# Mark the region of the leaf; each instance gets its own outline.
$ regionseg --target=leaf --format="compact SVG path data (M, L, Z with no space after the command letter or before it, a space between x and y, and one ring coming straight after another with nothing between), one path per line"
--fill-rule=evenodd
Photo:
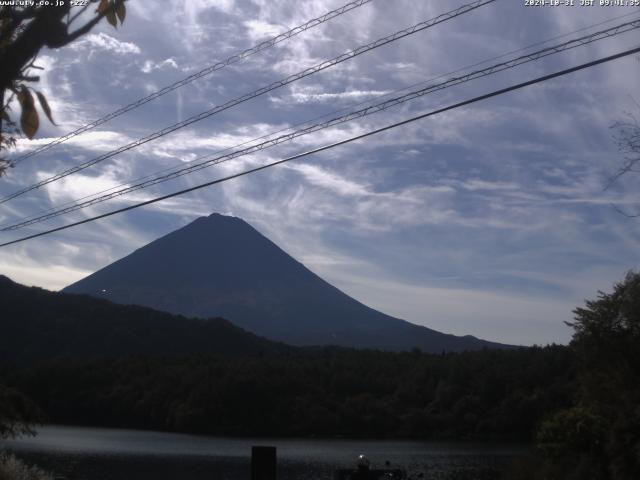
M117 28L117 19L115 13L112 11L114 10L109 10L106 15L106 18L109 24L110 24L115 28Z
M28 89L23 85L18 93L18 100L22 107L22 111L20 120L23 133L30 139L32 139L37 131L39 126L39 117L37 111L36 111L33 97Z
M108 22L110 24L115 28L117 28L117 20L115 10L115 5L112 1L109 5L106 11L105 15Z
M40 92L36 92L36 94L38 98L40 104L47 117L52 124L57 126L52 117L52 113L47 101L44 95Z
M28 89L23 85L22 85L17 93L17 98L23 110L26 108L28 108L34 104L34 101L32 96Z
M101 0L99 5L96 11L101 14L106 13L106 11L109 5L109 1L107 0Z
M26 136L30 139L32 139L37 131L39 126L39 117L36 110L33 106L28 109L23 109L21 117L21 126L22 130Z
M122 1L118 6L116 12L117 16L120 21L121 25L122 25L126 16L126 9L124 1Z

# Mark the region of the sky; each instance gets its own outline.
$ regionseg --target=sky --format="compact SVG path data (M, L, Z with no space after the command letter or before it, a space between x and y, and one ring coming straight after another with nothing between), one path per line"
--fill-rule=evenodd
M363 303L391 315L447 333L525 345L569 342L572 310L611 286L639 264L640 220L622 214L640 211L637 173L610 182L625 160L615 141L614 124L640 112L640 58L638 54L415 122L368 138L196 192L40 238L0 248L0 273L20 283L58 290L201 216L217 212L241 217L317 274ZM1 205L0 224L7 225L94 193L311 120L381 101L399 90L459 71L470 72L472 65L533 45L529 52L640 17L637 7L567 6L526 7L524 1L499 0L464 15L389 44L247 102ZM16 157L139 98L343 4L347 0L166 0L151 1L129 0L126 21L117 30L105 23L63 49L42 51L36 63L43 68L37 88L46 95L58 127L43 120L35 140L19 140ZM2 197L172 124L316 64L462 5L465 1L376 0L236 64L213 73L50 150L21 162L0 180ZM52 220L0 235L3 242L83 219L293 155L529 79L639 45L637 30L422 97L384 112L328 129Z

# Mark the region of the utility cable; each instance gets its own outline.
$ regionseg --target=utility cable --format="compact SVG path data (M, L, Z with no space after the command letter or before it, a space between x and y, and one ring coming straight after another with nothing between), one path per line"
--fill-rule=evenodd
M118 148L100 156L66 170L13 193L0 199L0 204L65 177L71 175L124 152L154 140L225 110L311 75L331 67L367 52L454 18L474 10L484 5L491 3L497 0L477 0L431 19L417 24L340 55L268 85L205 111Z
M173 168L170 172L147 179L101 196L80 202L10 225L1 227L0 231L9 231L18 229L84 208L182 176L221 163L290 141L298 137L383 111L416 98L479 78L490 75L561 52L608 38L640 28L640 18L597 32L555 45L459 76L453 77L446 81L429 85L423 88L333 118L327 121L313 124L286 134L222 155L206 160L202 156L200 161L178 169Z
M3 247L43 236L131 210L217 184L237 178L297 159L321 152L371 136L426 118L448 111L494 97L532 85L621 58L640 52L640 46L616 54L605 57L573 67L552 73L479 96L442 108L416 116L337 142L314 149L251 169L185 189L99 215L59 227L0 244Z
M376 97L376 99L387 98L397 95L401 92L410 90L420 86L425 85L440 79L448 77L481 65L529 50L533 48L581 32L634 15L639 15L636 11L617 16L538 42L513 50L504 53L458 69L412 84ZM194 164L205 159L211 155L217 155L273 136L306 124L318 121L372 102L370 98L350 105L295 124L237 144L217 150L210 154L206 154L189 161L185 161L181 163ZM48 213L57 211L63 207L77 205L82 201L93 197L97 197L113 191L129 186L131 182L140 182L165 173L180 170L180 166L172 166L153 173L138 177L131 181L123 183L71 200L64 202L57 206L49 208L29 218L32 219L37 218ZM0 231L7 230L8 224L0 225Z
M310 20L305 23L249 48L205 68L185 78L152 93L138 100L116 110L75 130L17 158L11 162L14 166L28 158L34 156L85 132L105 123L117 117L196 80L245 59L250 56L268 49L305 31L311 29L345 13L371 2L373 0L357 0L346 4L319 17Z

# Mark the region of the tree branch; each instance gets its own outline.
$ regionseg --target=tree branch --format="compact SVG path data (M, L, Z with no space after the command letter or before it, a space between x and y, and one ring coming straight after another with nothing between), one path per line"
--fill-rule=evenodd
M0 89L7 89L17 76L21 74L24 68L44 46L55 46L66 34L66 27L62 20L70 7L68 3L63 6L46 6L39 8L34 19L28 23L24 29L15 40L1 52L0 63L3 67L0 71Z
M638 218L640 217L640 213L634 214L630 214L626 212L616 205L615 204L611 204L612 207L619 213L628 218Z
M93 4L89 3L83 7L69 19L67 23L67 26L70 26L73 21L74 21L92 5Z
M67 35L66 40L66 44L89 32L105 15L104 13L99 13L95 18L88 22L82 27Z
M89 32L106 14L106 12L98 13L98 14L95 18L88 22L83 26L71 33L67 34L67 44L79 37ZM127 0L115 0L115 9L116 9Z

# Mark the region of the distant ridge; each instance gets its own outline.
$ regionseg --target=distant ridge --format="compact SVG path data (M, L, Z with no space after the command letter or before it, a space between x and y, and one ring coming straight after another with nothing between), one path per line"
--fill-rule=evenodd
M475 350L485 348L512 348L505 345L481 340L471 336L456 336L442 333L389 316L366 306L345 294L313 273L244 221L236 217L213 214L208 217L201 217L184 227L154 241L121 259L64 289L65 293L82 293L124 304L135 304L189 317L222 317L245 329L267 338L295 345L333 345L390 350L406 350L416 348L429 352Z
M200 319L191 319L139 306L125 306L84 295L77 295L52 292L36 287L25 287L0 274L0 365L24 364L57 359L85 359L118 358L131 356L176 357L199 353L233 357L261 356L289 352L292 347L272 342L245 331L222 318Z

